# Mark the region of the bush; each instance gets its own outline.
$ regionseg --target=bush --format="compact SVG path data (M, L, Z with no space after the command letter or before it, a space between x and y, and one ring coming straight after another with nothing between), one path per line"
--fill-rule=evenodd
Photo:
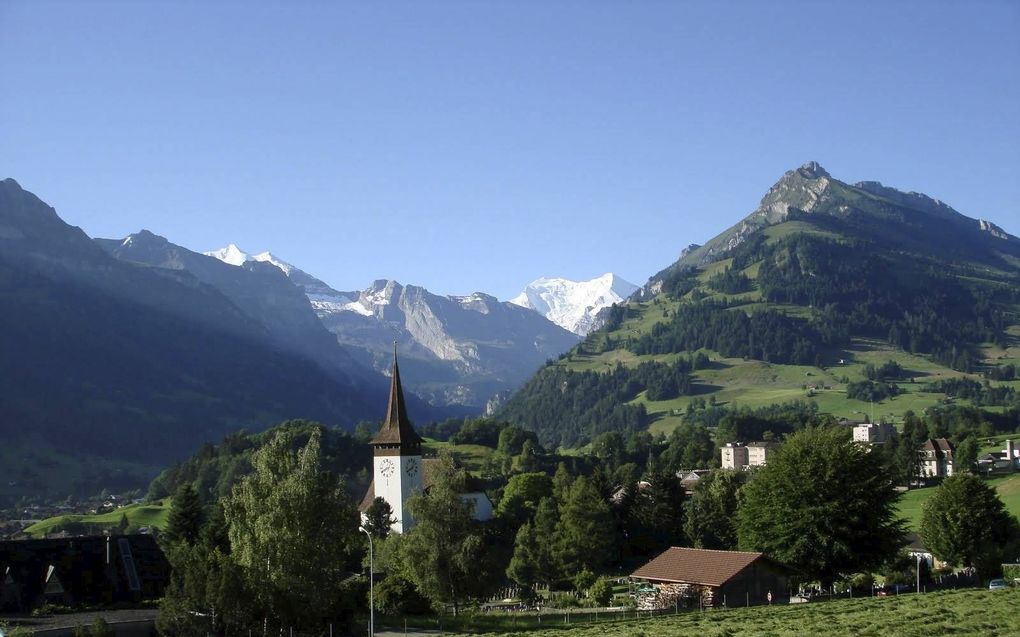
M422 596L411 582L397 575L391 575L374 587L374 605L379 612L391 615L420 615L428 613L430 609L429 601Z
M605 578L599 578L591 587L589 591L589 596L594 604L601 607L607 606L611 603L613 596L613 589L612 582Z
M596 575L587 569L583 569L574 576L573 582L576 590L580 593L587 591L593 586L596 581Z

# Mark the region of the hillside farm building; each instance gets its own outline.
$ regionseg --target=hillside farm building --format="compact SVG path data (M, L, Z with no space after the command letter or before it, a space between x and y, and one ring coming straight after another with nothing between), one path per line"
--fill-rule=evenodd
M745 606L789 602L789 581L792 570L760 553L671 547L633 573L630 579L644 584L647 590L653 590L638 598L639 608L648 610L681 607Z

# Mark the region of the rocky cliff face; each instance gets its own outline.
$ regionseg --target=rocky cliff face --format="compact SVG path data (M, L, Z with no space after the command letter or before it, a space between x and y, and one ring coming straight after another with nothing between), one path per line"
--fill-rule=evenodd
M943 202L921 193L900 191L875 181L863 181L851 185L834 178L816 162L809 162L796 169L788 171L770 188L754 211L739 222L701 246L693 245L684 250L679 261L656 275L635 295L636 299L650 298L661 290L662 280L677 268L700 266L721 259L761 229L788 221L795 214L832 216L851 223L862 236L886 236L903 242L904 247L912 243L927 247L940 246L964 259L982 259L983 251L994 259L996 250L1004 250L1012 254L1020 250L1020 241L989 222L967 217ZM988 237L1000 240L997 244L985 243Z
M577 337L534 312L481 293L465 296L444 296L433 294L423 287L379 279L366 289L358 291L338 291L319 279L268 253L252 256L230 246L205 254L242 263L256 260L275 265L295 284L303 290L322 325L359 362L385 372L389 368L394 342L400 352L406 387L435 406L462 409L467 413L480 413L492 395L519 387L546 359L555 357L577 343Z
M576 343L577 337L533 312L482 293L465 296L442 296L433 294L424 288L380 279L361 292L340 293L343 297L356 299L338 309L319 311L320 319L343 345L362 350L377 368L386 366L394 340L402 354L402 362L410 371L405 375L412 389L435 404L458 404L480 411L494 394L515 388L526 380L546 359L556 357Z
M770 188L754 211L740 222L702 246L690 246L680 255L683 264L700 265L714 260L742 243L749 235L762 228L786 221L792 209L810 213L817 210L831 198L831 187L834 181L826 170L813 160L796 169L786 172L779 181Z

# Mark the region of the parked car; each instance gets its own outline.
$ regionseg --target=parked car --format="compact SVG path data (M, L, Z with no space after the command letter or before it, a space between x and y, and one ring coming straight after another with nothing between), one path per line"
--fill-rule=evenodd
M989 582L988 590L1000 590L1008 588L1007 582L1003 579L994 579Z

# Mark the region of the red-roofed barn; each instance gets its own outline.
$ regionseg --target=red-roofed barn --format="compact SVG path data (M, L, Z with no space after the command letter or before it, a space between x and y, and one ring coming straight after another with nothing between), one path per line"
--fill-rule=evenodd
M639 597L639 604L642 609L670 608L679 605L683 607L739 606L764 604L773 603L785 603L789 601L789 580L792 570L760 553L671 547L633 573L631 579L649 584L646 590L655 589Z

